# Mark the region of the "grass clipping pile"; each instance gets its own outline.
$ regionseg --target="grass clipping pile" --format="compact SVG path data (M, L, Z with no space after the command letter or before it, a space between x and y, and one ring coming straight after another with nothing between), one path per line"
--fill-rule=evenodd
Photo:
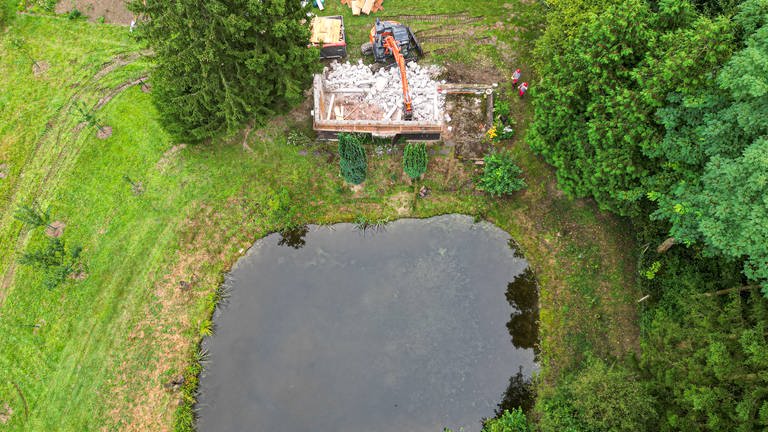
M333 62L324 73L324 86L326 91L335 95L336 107L343 107L343 120L401 120L403 113L403 95L400 71L396 65L382 68L375 72L369 66L360 61L356 64ZM445 95L439 93L437 77L442 73L442 68L433 65L421 66L415 62L409 62L406 67L410 93L413 105L413 121L437 121L441 119L445 105Z

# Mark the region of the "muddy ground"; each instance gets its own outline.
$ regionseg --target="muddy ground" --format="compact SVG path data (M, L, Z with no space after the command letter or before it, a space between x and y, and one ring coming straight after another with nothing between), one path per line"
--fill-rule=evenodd
M450 119L446 124L442 139L447 147L453 147L455 155L461 159L480 159L490 149L490 143L484 138L487 131L492 125L488 124L488 101L486 95L462 94L451 94L446 97L445 111Z

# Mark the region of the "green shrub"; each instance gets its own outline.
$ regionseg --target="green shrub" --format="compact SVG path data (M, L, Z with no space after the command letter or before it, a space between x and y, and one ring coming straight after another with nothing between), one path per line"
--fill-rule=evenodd
M487 421L483 427L482 432L533 432L533 427L529 423L524 412L520 408L516 408L511 411L505 410L501 417Z
M19 11L28 11L34 13L51 13L55 11L55 7L57 3L57 0L20 0L17 7Z
M656 398L651 394L648 384L627 368L620 364L608 365L599 359L590 359L584 368L564 380L555 388L553 393L540 397L537 403L537 410L542 414L538 424L540 432L618 432L629 431L638 432L658 430L657 423Z
M288 223L294 215L294 209L291 202L293 202L288 189L284 187L280 187L276 190L271 192L266 195L266 215L269 220L275 223L284 224Z
M537 411L542 412L538 424L540 432L591 432L581 419L576 409L572 404L573 398L565 384L562 384L555 388L555 394L544 397L540 397L537 403Z
M508 101L498 98L494 100L494 113L496 117L502 119L506 119L511 113L511 109L510 105Z
M349 183L357 185L365 181L367 168L367 163L365 151L362 145L363 138L359 135L341 133L339 136L339 145L340 167L342 177Z
M84 17L84 16L81 11L80 11L76 8L71 9L67 14L67 18L71 20L76 20Z
M15 212L13 217L27 227L32 229L40 227L48 227L51 221L50 207L47 207L44 211L35 201L30 204L20 206Z
M485 165L483 174L479 181L478 185L479 189L483 190L494 196L499 196L512 193L522 189L527 186L524 180L518 176L522 175L522 170L514 162L511 156L507 153L492 153L484 157Z
M652 421L657 415L655 408L655 401L649 392L645 383L640 380L635 374L618 364L610 366L599 360L591 360L585 370L581 371L574 381L570 385L573 396L573 405L577 409L583 420L591 430L597 430L609 432L634 431L638 432L655 429L652 425Z
M4 0L0 0L0 28L6 27L15 16L14 11L11 7L10 3Z
M19 259L19 263L33 268L42 272L44 276L43 281L44 288L53 289L60 285L72 274L82 268L81 257L82 248L78 246L67 248L64 242L58 238L49 238L45 246L38 249L30 249L23 253Z
M406 144L404 149L403 166L404 171L410 178L415 180L420 177L426 172L428 160L426 145L422 143L417 144Z
M312 139L302 132L296 130L292 130L287 133L286 143L291 146L298 147L307 147L313 144Z

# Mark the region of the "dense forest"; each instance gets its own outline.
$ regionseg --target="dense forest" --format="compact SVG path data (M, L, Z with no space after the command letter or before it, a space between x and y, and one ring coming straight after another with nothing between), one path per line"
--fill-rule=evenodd
M540 428L545 431L726 431L753 431L768 428L768 302L768 99L768 0L727 1L636 0L620 1L548 1L547 26L535 49L541 81L532 90L535 118L526 138L534 149L556 168L559 187L574 196L594 198L601 208L631 219L640 245L638 268L641 287L648 296L642 303L642 355L609 363L584 357L581 369L575 370L554 391L539 397Z

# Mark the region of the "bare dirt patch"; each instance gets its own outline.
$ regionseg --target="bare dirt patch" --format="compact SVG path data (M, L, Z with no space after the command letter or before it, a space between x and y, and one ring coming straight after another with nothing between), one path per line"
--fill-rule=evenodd
M0 179L4 179L7 178L9 172L9 168L7 164L5 163L1 164L0 165Z
M86 272L81 268L70 274L69 278L73 280L77 280L78 281L86 279L88 277L88 273Z
M108 126L104 126L98 130L97 134L97 138L102 139L106 139L112 136L112 127Z
M86 122L80 122L73 128L73 132L76 133L78 133L84 129L89 124Z
M160 172L164 172L177 157L180 152L188 146L182 143L175 145L165 152L159 161L157 162L156 167Z
M363 182L363 183L355 185L349 185L350 189L351 190L353 194L353 198L360 198L364 196L365 182Z
M305 97L302 103L291 110L288 116L293 122L301 124L306 123L311 123L312 118L311 113L313 106L314 101L313 98L313 91L310 87L305 93Z
M7 403L3 403L2 408L0 408L0 424L7 424L10 420L12 416L13 412L13 411L9 404Z
M492 84L500 82L504 80L504 76L502 72L498 70L490 60L486 59L481 59L474 63L452 62L444 64L445 70L443 78L449 82L456 83Z
M127 9L125 0L62 0L56 6L55 12L60 14L67 13L76 8L81 12L88 17L89 21L94 22L103 17L105 22L125 25L129 25L133 18L133 14Z
M435 157L430 159L427 173L430 178L436 178L441 183L441 187L445 190L454 192L467 186L472 187L474 184L472 180L472 170L450 154L443 157Z
M410 214L411 210L412 194L406 191L391 195L388 200L388 204L396 211L398 216L405 216Z
M283 132L287 123L285 116L277 116L270 120L265 126L252 131L252 137L261 142L269 142L273 141L283 134Z
M55 221L48 225L45 230L45 234L49 237L56 238L60 237L63 233L66 226L65 222L59 221Z
M136 52L124 55L119 55L104 64L101 70L100 70L90 78L91 83L99 80L116 69L134 62L143 55L147 55L149 53L145 51L143 52Z
M38 78L42 76L50 69L50 65L47 61L41 60L42 61L37 61L32 65L33 75L37 78Z
M465 159L474 159L482 157L490 147L484 138L487 131L491 126L488 122L488 110L487 95L481 95L453 94L446 97L446 106L445 110L449 117L450 121L446 120L448 126L443 137L444 141L449 145L454 146L455 156Z

